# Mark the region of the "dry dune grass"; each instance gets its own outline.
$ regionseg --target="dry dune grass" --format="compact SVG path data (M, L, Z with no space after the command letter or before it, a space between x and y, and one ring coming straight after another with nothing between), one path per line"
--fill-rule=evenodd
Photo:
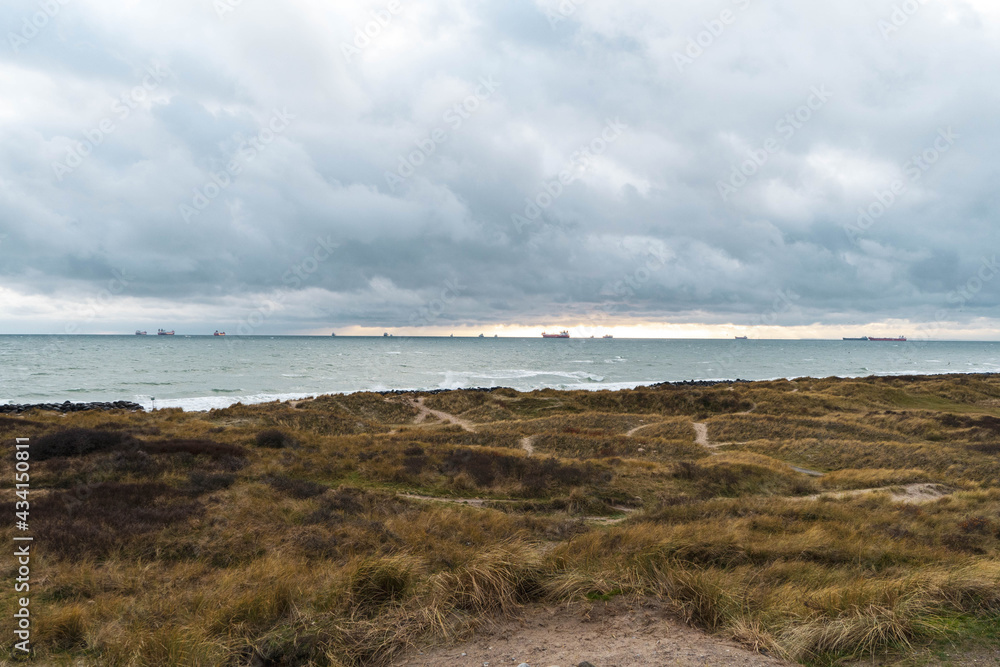
M198 412L32 414L0 418L3 437L32 437L32 496L38 551L32 562L37 658L52 664L153 665L388 665L411 646L455 640L534 603L624 597L658 597L678 618L752 648L814 665L916 650L943 642L981 641L1000 616L1000 379L976 375L925 378L811 379L698 387L665 386L618 392L461 391L409 396L362 394ZM415 423L417 396L430 408L475 424L475 431L435 421ZM711 450L695 443L692 422L707 422L711 441L737 443ZM902 503L900 488L931 483L938 493ZM12 638L12 618L0 618L0 636ZM13 480L13 461L6 457L0 479ZM824 471L821 477L802 475L788 464ZM529 457L519 443L530 435L536 452ZM9 587L0 596L9 609L15 595Z

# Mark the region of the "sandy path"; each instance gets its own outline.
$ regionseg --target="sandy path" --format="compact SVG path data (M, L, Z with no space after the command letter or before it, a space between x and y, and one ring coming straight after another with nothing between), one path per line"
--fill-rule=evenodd
M534 440L537 436L532 435L523 437L519 442L520 448L524 450L527 454L527 456L532 456L534 453L534 448L533 444Z
M616 600L609 603L582 604L569 607L533 608L522 619L500 625L460 644L411 652L393 664L399 667L436 667L443 665L460 667L505 666L514 667L523 662L533 667L575 667L585 660L597 667L675 666L679 667L728 666L741 667L786 666L792 664L751 652L734 643L711 636L670 619L662 602L648 601L632 607Z
M692 423L695 433L695 444L706 447L714 447L718 445L709 444L708 435L707 424L703 423Z
M919 504L933 501L951 494L951 490L941 485L932 483L917 483L898 487L891 487L860 489L844 491L833 491L801 497L805 500L816 500L822 497L830 497L838 499L842 499L883 492L889 492L891 501L912 504Z
M431 502L439 502L451 504L458 504L476 507L484 507L486 502L514 502L512 501L498 500L475 498L455 498L428 496L415 494L397 493L398 497L400 497L412 500Z
M708 438L708 428L706 423L691 422L696 434L695 443L708 449L713 450L723 446L744 444L733 442L711 442ZM825 473L787 464L793 471L803 474L815 477L823 477ZM719 453L712 450L711 454L716 455ZM747 414L751 411L749 411L739 414ZM755 409L756 405L751 410Z
M651 422L653 423L643 424L635 427L626 432L626 436L630 437L634 435L639 431L646 428L659 424L661 422Z
M428 416L432 416L443 422L457 425L469 432L475 433L476 431L472 422L442 411L432 409L425 406L424 403L425 398L421 397L416 399L410 399L410 403L417 409L419 414L414 418L414 423L422 423Z

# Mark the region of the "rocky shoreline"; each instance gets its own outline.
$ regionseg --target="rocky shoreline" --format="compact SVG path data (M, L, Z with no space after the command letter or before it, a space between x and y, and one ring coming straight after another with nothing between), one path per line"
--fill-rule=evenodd
M69 400L62 403L16 404L0 405L0 414L18 414L32 410L46 410L66 413L93 410L107 411L120 409L134 411L144 411L144 407L139 404L128 401L71 403Z

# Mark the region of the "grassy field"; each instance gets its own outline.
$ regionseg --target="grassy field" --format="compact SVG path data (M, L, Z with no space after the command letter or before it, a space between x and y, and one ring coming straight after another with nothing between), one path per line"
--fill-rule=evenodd
M400 395L358 394L191 413L168 409L147 413L33 413L0 419L0 433L9 444L0 475L11 518L0 529L0 540L13 544L14 437L31 437L32 609L36 659L53 664L152 665L387 665L406 648L464 637L484 623L537 603L655 596L688 623L751 647L807 664L835 664L864 656L881 660L935 647L1000 641L1000 376L938 376L847 380L835 378L594 392L492 390ZM14 619L8 612L0 616L5 656L13 647ZM0 591L3 609L13 610L18 596L10 584ZM13 583L17 566L6 557L4 580Z

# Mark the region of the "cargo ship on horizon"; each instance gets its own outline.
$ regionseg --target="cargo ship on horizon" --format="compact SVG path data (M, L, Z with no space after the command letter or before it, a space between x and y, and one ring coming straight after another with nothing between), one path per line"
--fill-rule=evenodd
M551 334L543 332L542 335L543 338L570 338L570 334L566 329L557 334Z
M906 342L908 339L904 336L894 337L896 338L876 337L868 337L867 340L875 342Z

